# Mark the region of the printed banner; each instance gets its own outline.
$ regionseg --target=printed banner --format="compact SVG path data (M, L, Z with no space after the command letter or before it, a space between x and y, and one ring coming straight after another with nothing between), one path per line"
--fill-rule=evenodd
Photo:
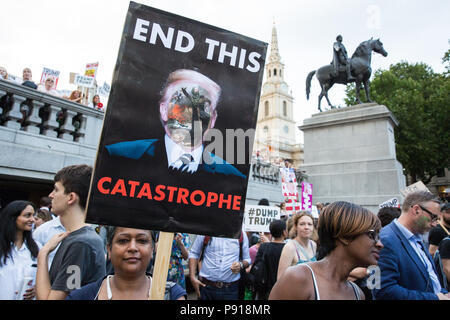
M245 206L244 225L244 231L255 232L270 232L269 227L271 222L276 219L280 219L280 208L278 207L251 205Z
M311 212L312 210L312 203L313 189L313 185L309 183L303 182L302 183L301 188L302 192L301 201L301 210L305 210Z
M95 83L94 84L95 78L87 76L85 76L77 74L74 78L74 83L75 85L85 87L90 88L94 87Z
M280 173L282 184L282 192L286 206L286 210L289 216L290 216L296 212L301 210L301 206L299 200L298 185L295 174L295 170L292 168L280 168Z
M267 44L238 34L130 1L101 135L87 209L87 222L91 223L151 229L167 232L180 232L237 238L242 229L250 164Z
M95 78L98 68L99 63L97 62L95 63L90 63L86 64L85 76Z
M59 78L60 72L61 71L54 70L47 68L44 67L41 76L40 80L40 84L44 85L45 84L45 80L49 77L53 78L54 82L52 88L52 89L56 90Z

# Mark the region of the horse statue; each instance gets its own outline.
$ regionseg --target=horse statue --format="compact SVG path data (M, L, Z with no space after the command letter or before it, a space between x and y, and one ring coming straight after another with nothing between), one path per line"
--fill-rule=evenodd
M321 92L318 99L318 108L321 113L321 99L325 96L329 105L332 109L336 108L330 103L328 96L328 91L335 83L347 85L347 83L356 82L356 98L359 104L361 103L359 93L363 82L367 101L371 102L369 91L370 77L372 72L371 65L372 50L386 57L389 54L384 50L383 45L379 39L375 40L371 39L363 42L359 45L350 59L350 68L352 76L356 79L352 80L348 80L345 68L340 68L338 74L336 74L332 64L327 65L313 71L308 74L306 82L306 91L307 99L309 100L310 89L311 85L311 80L315 73L321 87Z

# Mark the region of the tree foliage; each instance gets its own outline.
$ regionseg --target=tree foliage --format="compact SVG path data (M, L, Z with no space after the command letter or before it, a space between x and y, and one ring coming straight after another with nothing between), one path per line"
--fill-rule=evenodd
M448 50L442 60L446 67L446 71L441 74L434 72L431 67L423 63L411 64L403 61L390 66L389 70L377 70L371 83L371 98L379 104L384 105L389 108L399 122L399 126L395 130L396 150L397 158L402 164L407 174L415 181L421 180L425 183L429 182L434 175L442 175L443 169L450 167L450 150L449 146L450 136L450 50ZM347 85L346 91L347 97L345 101L347 105L356 105L355 92L355 85ZM361 92L360 96L365 99L365 95Z

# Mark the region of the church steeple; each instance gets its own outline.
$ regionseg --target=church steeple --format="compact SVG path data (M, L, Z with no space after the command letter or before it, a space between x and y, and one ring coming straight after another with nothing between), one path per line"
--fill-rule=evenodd
M269 58L270 62L281 62L281 57L279 53L278 45L277 32L275 25L275 21L273 24L272 31L271 50L271 52Z
M284 65L281 58L278 43L277 30L274 22L272 28L272 34L270 46L270 53L265 66L265 81L262 87L256 132L254 150L258 150L266 159L274 160L280 158L294 160L294 163L301 163L299 156L301 157L300 153L292 150L300 150L300 146L297 144L295 135L297 128L294 119L293 101L294 99L289 90L289 86L284 79Z
M277 33L276 27L274 21L272 29L272 35L270 47L270 53L268 61L265 66L266 80L267 85L263 86L263 90L271 90L267 86L270 84L275 84L283 86L282 90L287 89L287 85L284 81L284 65L281 60L281 57L279 51Z

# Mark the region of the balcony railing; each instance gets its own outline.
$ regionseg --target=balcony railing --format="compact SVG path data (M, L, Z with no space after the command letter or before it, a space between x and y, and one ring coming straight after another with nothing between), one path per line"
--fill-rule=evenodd
M256 181L264 183L276 184L280 184L280 168L279 166L252 158L251 169L251 178ZM296 169L295 173L297 181L300 184L302 181L307 179L307 175L303 172Z
M96 145L99 139L104 113L74 102L57 97L8 81L0 80L0 125L15 130L22 130L27 132L68 141L91 145Z

